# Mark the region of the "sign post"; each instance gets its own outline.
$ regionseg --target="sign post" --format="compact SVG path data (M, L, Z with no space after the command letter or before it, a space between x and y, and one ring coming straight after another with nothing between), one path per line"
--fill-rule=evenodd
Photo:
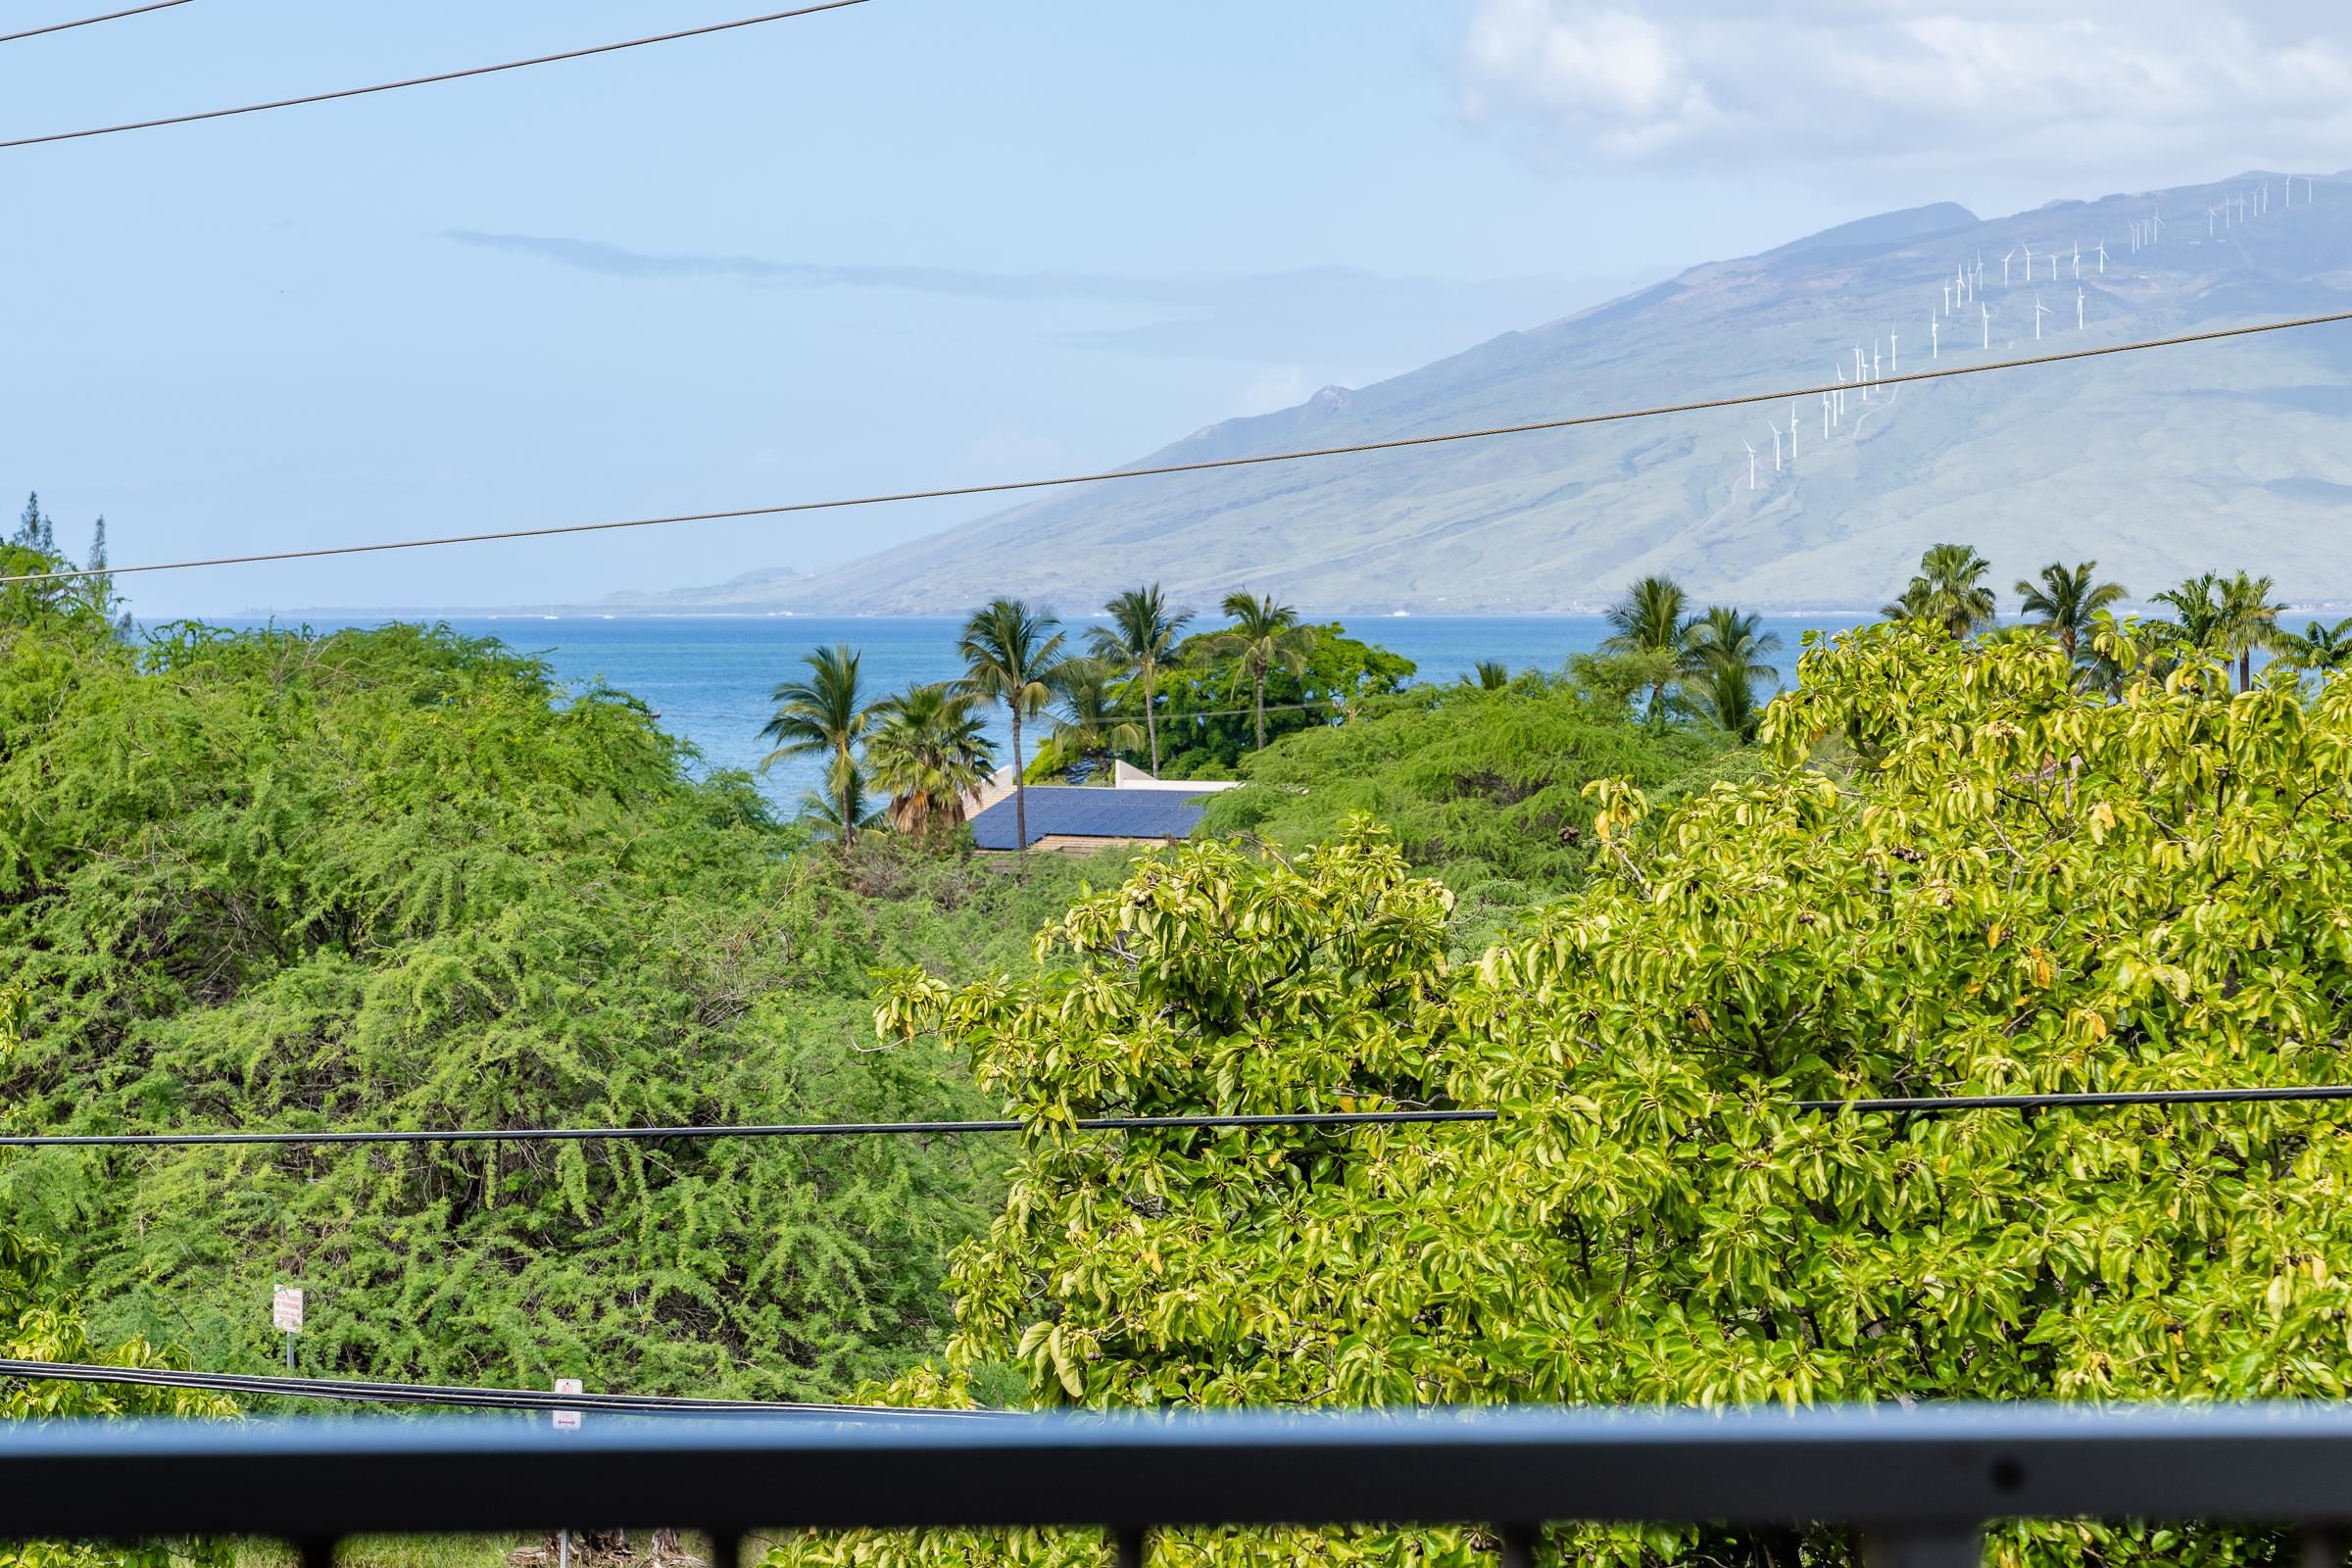
M285 1333L285 1361L289 1371L294 1370L296 1364L295 1340L304 1327L305 1296L303 1289L279 1286L273 1291L272 1311L272 1325Z
M582 1412L576 1409L556 1408L552 1412L552 1425L556 1431L578 1431L582 1424ZM559 1396L577 1396L583 1393L583 1381L575 1378L559 1378L554 1381L554 1392ZM558 1568L568 1568L568 1529L558 1529Z

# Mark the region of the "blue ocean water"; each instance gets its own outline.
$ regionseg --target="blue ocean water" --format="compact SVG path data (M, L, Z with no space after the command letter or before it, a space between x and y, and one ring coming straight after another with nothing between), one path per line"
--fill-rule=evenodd
M723 616L640 618L568 615L553 618L514 616L451 618L450 624L468 634L494 636L517 651L543 659L564 683L578 689L600 679L646 702L667 731L697 748L704 767L756 768L767 748L758 733L769 714L771 688L800 672L800 657L819 646L843 642L860 651L862 678L876 695L960 674L955 647L961 620L946 617ZM1546 615L1511 617L1389 616L1350 621L1348 632L1414 660L1420 681L1451 682L1484 661L1499 661L1513 669L1560 667L1570 656L1596 648L1610 630L1602 616ZM1827 612L1819 615L1766 617L1765 626L1784 640L1776 662L1791 680L1804 630L1842 630L1870 617ZM814 764L786 760L761 777L762 788L787 810L817 781ZM320 630L366 620L312 621ZM1007 740L1001 717L994 727L1001 752Z

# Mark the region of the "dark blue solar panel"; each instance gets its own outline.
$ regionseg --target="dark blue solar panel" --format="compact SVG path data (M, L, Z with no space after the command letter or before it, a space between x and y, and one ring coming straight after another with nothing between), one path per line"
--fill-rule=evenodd
M1031 786L1027 789L1026 822L1030 844L1050 836L1064 835L1103 838L1182 838L1189 835L1201 818L1209 792L1196 794L1167 790L1123 790L1096 787ZM1009 795L971 820L976 845L981 849L1009 851L1016 848L1015 800Z

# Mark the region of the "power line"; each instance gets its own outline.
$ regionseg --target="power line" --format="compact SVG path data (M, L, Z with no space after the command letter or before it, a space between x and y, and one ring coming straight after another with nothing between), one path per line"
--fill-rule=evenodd
M2229 1089L2094 1092L1864 1099L1844 1101L1805 1101L1795 1102L1793 1109L1810 1113L1876 1112L1934 1115L1980 1109L2026 1110L2056 1108L2099 1108L2120 1106L2334 1101L2352 1100L2352 1084Z
M190 0L153 0L153 2L108 13L66 22L47 24L0 35L0 44L106 22L186 4Z
M200 1133L0 1135L0 1148L103 1147L305 1146L358 1144L445 1144L497 1142L628 1142L736 1138L788 1138L993 1134L1023 1131L1036 1124L1018 1119L635 1127L317 1131L258 1131ZM1420 1109L1388 1111L1137 1116L1081 1118L1061 1125L1072 1131L1215 1130L1293 1126L1352 1127L1435 1123L1494 1121L1498 1113L1490 1109Z
M819 3L768 14L496 64L290 98L75 130L0 140L0 150L106 135L312 104L505 72L725 31L864 4L868 0L823 0Z
M321 1400L523 1411L564 1409L641 1415L794 1417L831 1421L850 1419L920 1419L978 1420L1002 1419L1014 1412L945 1408L869 1406L836 1403L741 1400L676 1396L598 1394L561 1395L552 1392L348 1380L241 1375L0 1358L0 1377L187 1390Z
M341 546L326 546L126 565L0 576L1 585L303 560L810 513L911 502L973 497L1385 452L1748 406L1853 390L1853 384L1836 382L1601 413L1342 445L1064 475L689 514L518 528ZM2352 310L1882 377L1871 384L1896 386L2352 321Z

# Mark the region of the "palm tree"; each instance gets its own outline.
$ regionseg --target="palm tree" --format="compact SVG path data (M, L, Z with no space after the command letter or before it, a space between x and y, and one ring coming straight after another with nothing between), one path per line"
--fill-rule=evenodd
M758 765L762 773L780 760L814 755L824 756L826 789L832 794L831 810L844 849L853 846L861 816L861 788L854 749L868 724L871 710L861 700L858 651L841 643L806 654L802 661L811 671L807 678L778 684L770 695L775 710L760 734L777 743Z
M1238 590L1225 596L1220 609L1235 624L1213 635L1210 646L1220 656L1238 659L1237 673L1246 672L1252 681L1256 750L1265 747L1264 685L1272 667L1279 664L1295 676L1302 673L1316 637L1313 629L1301 626L1293 607L1277 605L1271 596L1256 598Z
M1651 575L1639 580L1604 613L1614 632L1599 645L1603 653L1623 655L1664 654L1679 662L1686 649L1690 620L1686 617L1687 596L1684 589L1669 576ZM1651 686L1648 713L1652 723L1662 723L1665 716L1664 698L1669 677L1662 674Z
M1902 594L1895 600L1882 606L1880 612L1887 620L1904 622L1940 621L1933 590L1924 577L1914 576Z
M1021 854L1027 850L1022 724L1043 710L1053 696L1052 677L1063 658L1064 637L1053 615L1033 612L1020 600L998 598L974 614L965 626L958 646L967 669L960 689L1004 705L1010 717L1016 814L1016 840Z
M2077 662L2082 648L2091 632L2095 614L2122 600L2128 591L2119 583L2095 581L2095 560L2069 566L2055 561L2041 569L2038 584L2020 579L2016 585L2028 623L2052 633L2072 663Z
M873 725L864 751L874 783L893 794L885 813L893 828L927 842L935 828L954 828L963 820L965 797L984 783L994 763L993 745L976 710L981 698L943 682L919 685L875 705Z
M819 836L830 838L845 852L854 846L858 832L882 819L868 807L864 778L854 758L836 756L826 765L826 789L805 792L801 804L802 816L819 829Z
M2324 674L2352 666L2352 617L2347 617L2328 627L2317 621L2309 622L2302 636L2289 638L2289 645L2294 658L2305 667Z
M1155 710L1155 680L1158 669L1171 660L1183 627L1194 618L1190 611L1170 612L1157 583L1121 592L1105 606L1110 623L1089 629L1090 653L1121 669L1135 668L1143 684L1146 726L1152 772L1158 774L1161 764Z
M2268 575L2254 579L2241 569L2222 585L2220 600L2223 615L2223 645L2226 652L2236 659L2239 691L2250 689L2252 652L2279 647L2282 638L2276 619L2282 607L2269 602L2275 581Z
M2151 622L2148 629L2160 643L2169 643L2210 655L2223 654L2228 614L2223 599L2223 582L2216 573L2208 571L2150 597L2152 604L2167 607L2176 618ZM2169 655L2153 664L2149 674L2159 676L2178 662L2178 655Z
M1760 617L1717 605L1690 623L1683 667L1695 680L1685 683L1699 710L1711 723L1746 743L1753 740L1762 710L1754 698L1754 682L1767 678L1778 686L1781 672L1766 657L1784 646L1779 634L1761 630Z
M1473 673L1461 676L1461 684L1484 691L1499 691L1509 687L1510 675L1507 665L1500 662L1483 660L1476 662Z
M1899 599L1881 611L1891 619L1934 621L1955 640L1962 640L1993 620L1998 607L1993 590L1982 581L1990 565L1972 546L1944 543L1931 546L1921 558L1921 569Z
M1108 688L1114 669L1094 659L1070 659L1057 667L1052 682L1061 699L1053 733L1057 745L1082 763L1090 761L1107 769L1116 751L1134 751L1145 742L1145 730L1116 712Z

